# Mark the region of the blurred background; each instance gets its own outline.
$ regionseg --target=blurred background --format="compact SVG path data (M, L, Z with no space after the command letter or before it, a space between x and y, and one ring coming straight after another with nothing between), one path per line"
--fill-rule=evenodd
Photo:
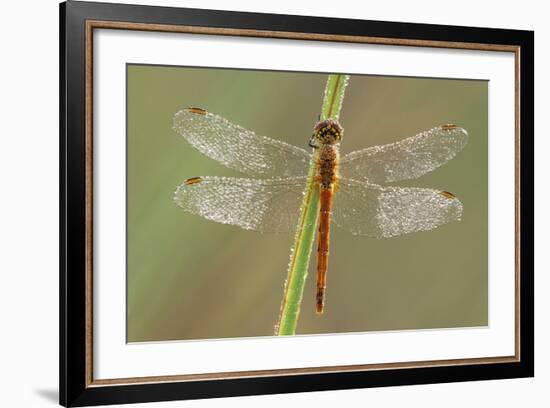
M259 134L282 140L305 148L319 114L326 78L324 74L127 65L128 177L127 332L129 342L261 336L272 336L278 316L294 234L262 234L212 222L184 212L171 200L176 187L188 178L196 176L243 176L202 155L171 129L173 114L184 107L195 106L206 109ZM483 326L488 324L488 172L487 118L488 83L481 81L352 75L340 119L345 131L341 148L342 154L373 145L391 143L444 123L456 123L469 131L469 144L457 157L442 167L415 180L395 184L436 188L453 192L464 204L463 220L433 230L380 240L352 235L335 227L332 231L326 310L322 316L315 315L315 254L312 255L297 334Z

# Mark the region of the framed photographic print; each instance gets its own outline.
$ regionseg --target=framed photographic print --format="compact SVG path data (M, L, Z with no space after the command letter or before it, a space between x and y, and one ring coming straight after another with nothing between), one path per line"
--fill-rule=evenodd
M534 375L533 280L533 32L524 31L67 1L60 6L61 81L60 134L61 141L60 402L66 406L78 406L521 377Z

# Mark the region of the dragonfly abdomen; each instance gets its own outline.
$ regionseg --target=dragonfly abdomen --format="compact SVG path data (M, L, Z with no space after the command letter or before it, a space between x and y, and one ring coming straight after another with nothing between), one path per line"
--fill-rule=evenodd
M326 287L326 277L328 268L328 264L330 240L330 223L332 202L333 192L332 188L327 188L321 187L320 192L320 205L319 224L318 237L317 260L317 282L316 305L316 312L319 314L323 313Z
M326 287L326 277L328 268L328 264L330 240L330 231L331 211L334 191L337 180L337 171L338 149L337 145L322 145L319 154L318 176L319 178L320 206L317 257L317 281L316 304L316 312L319 314L323 313Z

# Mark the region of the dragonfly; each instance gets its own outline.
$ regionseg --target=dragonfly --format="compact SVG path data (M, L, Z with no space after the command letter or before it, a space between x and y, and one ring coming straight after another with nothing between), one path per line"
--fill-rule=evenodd
M441 166L456 156L467 144L468 132L457 125L445 124L390 144L369 147L340 156L339 148L345 131L338 121L327 119L316 123L309 141L310 151L281 141L257 134L204 109L191 107L175 113L173 121L173 129L201 153L231 169L244 173L247 177L226 177L204 176L186 179L175 191L174 202L188 212L222 224L228 224L259 232L287 232L296 231L306 186L311 182L319 193L319 209L317 237L317 262L316 313L321 314L324 309L331 223L356 235L378 238L387 238L420 231L431 230L444 224L461 219L463 208L461 201L449 191L427 188L394 186L383 184L415 179ZM308 172L314 151L316 154L314 175Z

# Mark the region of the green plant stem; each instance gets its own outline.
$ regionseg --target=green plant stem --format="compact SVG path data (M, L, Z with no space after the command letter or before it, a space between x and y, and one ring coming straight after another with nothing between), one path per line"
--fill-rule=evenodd
M291 256L279 318L276 328L276 335L295 335L307 275L310 256L316 234L319 209L319 194L318 185L314 181L318 159L318 148L312 153L308 174L308 180L305 192ZM338 120L342 106L345 90L348 83L349 77L344 75L329 75L326 85L320 118L322 120L329 119Z

